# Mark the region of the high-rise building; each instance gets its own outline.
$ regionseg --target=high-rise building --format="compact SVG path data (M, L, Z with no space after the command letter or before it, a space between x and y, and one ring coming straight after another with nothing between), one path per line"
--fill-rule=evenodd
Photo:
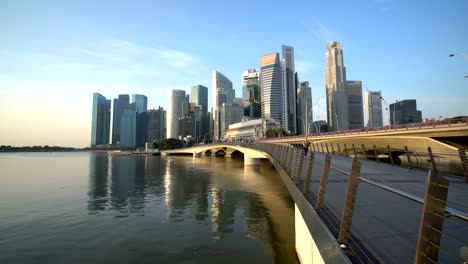
M328 45L328 50L326 54L327 63L326 70L326 81L327 103L327 114L329 131L349 130L348 95L346 77L346 70L343 61L343 53L340 47L340 42L330 42Z
M167 114L167 138L178 138L179 132L179 126L178 117L186 113L185 108L186 103L187 105L187 101L186 95L184 90L174 90L174 89L170 91L170 95Z
M120 133L121 119L123 112L124 108L130 103L129 95L119 95L117 99L114 99L113 113L112 138L112 144L116 145L120 143Z
M311 128L313 124L312 106L312 100L311 89L308 81L304 81L299 83L299 87L297 90L297 105L298 111L297 113L299 122L297 127L298 131L297 133L300 134L312 133L313 130Z
M232 83L226 76L215 70L213 72L213 80L214 100L213 113L214 125L214 129L213 127L214 133L213 140L218 140L222 139L221 130L221 124L220 113L223 103L232 104L235 96L235 92Z
M261 112L262 118L272 118L280 123L282 128L284 128L282 121L282 107L283 103L281 67L279 57L279 53L276 52L265 55L261 57Z
M196 129L196 133L195 137L201 137L205 135L205 134L209 132L208 107L208 88L202 85L196 85L191 87L191 93L192 101L199 108L198 112L195 116L196 122L200 122Z
M110 116L111 100L107 100L105 97L98 93L93 93L93 101L92 118L91 145L92 149L98 145L105 144L109 144L110 134Z
M283 82L283 92L285 109L284 118L287 125L287 130L292 133L297 133L297 116L296 109L297 111L296 86L295 74L294 53L294 48L289 46L284 45L282 46L283 76L282 80Z
M349 129L358 129L363 127L363 113L362 90L362 81L347 81L348 97L348 103L349 125Z
M149 142L153 142L153 140L161 140L166 138L166 112L162 107L158 107L158 109L153 109L148 111L147 136L148 134L147 141Z
M135 103L136 110L138 114L142 113L147 111L147 98L145 95L137 94L133 94L132 97L132 103Z
M381 91L371 91L367 90L365 93L365 121L366 127L372 128L377 127L379 127L383 126L383 117L382 100Z
M422 123L422 112L419 110L417 110L416 99L408 99L406 100L398 101L394 103L389 105L390 111L391 125L409 124L414 123Z
M220 139L223 139L225 135L225 131L228 129L229 125L240 122L242 119L244 113L244 109L243 107L236 104L233 104L223 103L220 113L220 118L221 122L220 123L221 128L220 131Z
M127 148L135 148L137 144L137 116L136 105L135 103L131 103L124 108L121 119L121 124L120 133L121 137L120 146Z
M145 95L137 94L133 94L132 97L132 103L135 103L135 109L137 114L136 125L136 147L141 148L145 147L144 146L147 141L147 125L148 121L147 108L147 98Z
M261 118L261 102L260 79L260 70L254 69L249 69L243 73L243 81L242 85L243 89L244 114L244 115L253 118Z

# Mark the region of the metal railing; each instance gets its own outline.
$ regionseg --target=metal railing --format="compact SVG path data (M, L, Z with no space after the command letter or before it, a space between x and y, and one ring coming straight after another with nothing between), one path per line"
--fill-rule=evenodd
M429 171L424 189L424 198L401 190L361 175L361 168L362 162L357 159L356 149L348 149L348 155L351 159L340 157L339 160L351 161L351 168L349 172L332 165L332 155L328 153L332 147L320 145L320 149L324 154L321 175L314 180L312 178L318 162L318 155L312 145L309 149L308 161L304 154L304 149L287 144L257 143L248 147L262 151L279 164L285 171L314 208L353 262L367 263L391 261L397 263L405 262L424 263L436 263L440 260L461 263L468 261L468 256L461 254L462 249L468 250L468 214L459 210L447 206L447 197L449 190L449 181L439 174L436 166ZM390 254L383 256L376 254L367 249L359 234L353 232L353 220L356 210L372 219L374 213L359 208L357 200L358 190L361 183L384 191L390 195L394 195L422 205L422 213L420 217L419 230L416 242L401 235L395 230L386 230L386 232L394 233L394 237L401 246L414 250L412 258L405 256L400 257ZM335 171L339 174L344 176L347 183L343 208L341 212L336 212L336 206L332 206L326 199L327 187L330 182L330 171ZM459 232L451 233L443 229L444 223L450 227L454 225ZM317 182L318 189L314 191L312 187ZM387 250L382 249L381 253L385 255ZM456 235L465 235L462 239ZM454 248L461 250L454 253Z

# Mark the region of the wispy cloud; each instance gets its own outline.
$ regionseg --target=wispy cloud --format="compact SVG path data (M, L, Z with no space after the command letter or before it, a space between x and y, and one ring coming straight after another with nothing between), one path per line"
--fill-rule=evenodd
M316 62L312 62L296 60L295 63L296 70L301 74L305 74L309 73L313 71L320 70L323 68L321 64Z
M317 39L325 43L336 40L339 40L339 34L331 28L322 24L323 23L317 23L310 31Z

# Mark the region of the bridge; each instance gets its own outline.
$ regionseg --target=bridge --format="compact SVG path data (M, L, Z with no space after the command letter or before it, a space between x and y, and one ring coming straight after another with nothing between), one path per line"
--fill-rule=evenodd
M163 151L163 155L192 155L196 158L201 158L205 155L222 155L227 158L243 157L245 166L259 165L261 159L268 159L276 169L295 202L296 251L301 263L462 263L468 261L468 208L467 181L463 178L440 173L435 162L429 171L406 168L373 160L335 153L320 152L311 145L308 155L304 156L303 149L297 146L298 142L291 141L291 143L265 142L250 144L215 144L175 150Z

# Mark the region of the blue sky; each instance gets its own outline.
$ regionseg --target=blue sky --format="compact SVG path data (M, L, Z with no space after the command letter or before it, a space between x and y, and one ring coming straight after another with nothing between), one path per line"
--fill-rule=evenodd
M3 0L0 4L0 144L86 146L90 143L92 92L99 92L110 99L122 93L130 94L139 93L148 95L148 107L167 106L170 88L190 90L191 85L202 84L212 88L212 69L219 70L233 81L237 97L241 96L242 72L250 68L259 68L260 56L280 50L283 43L295 47L296 68L300 81L308 80L312 88L315 118L325 119L325 54L328 42L334 40L341 41L348 80L363 80L363 89L380 90L388 103L404 99L417 99L418 107L425 117L468 115L468 79L463 78L468 72L468 60L461 55L449 58L448 54L456 52L468 52L468 0L442 1L429 0L423 1L382 0L346 1L124 1L35 1ZM212 90L208 103L212 104Z

